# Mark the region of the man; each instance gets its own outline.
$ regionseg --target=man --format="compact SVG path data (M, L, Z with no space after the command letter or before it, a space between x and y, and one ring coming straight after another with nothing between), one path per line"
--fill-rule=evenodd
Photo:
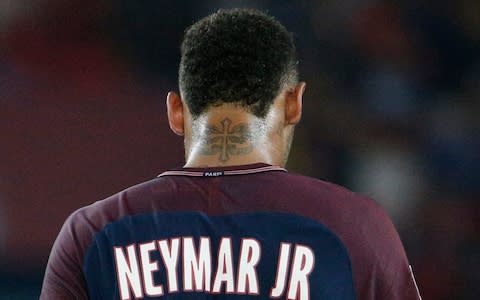
M41 299L135 299L148 298L201 299L205 298L370 299L420 299L398 234L382 209L372 201L330 183L289 173L284 169L296 124L300 121L305 83L297 80L295 49L291 36L282 25L271 17L255 10L220 10L188 28L182 45L179 77L180 95L170 92L166 98L170 128L179 135L184 136L186 163L184 168L168 171L153 179L74 212L66 221L53 247L46 271Z

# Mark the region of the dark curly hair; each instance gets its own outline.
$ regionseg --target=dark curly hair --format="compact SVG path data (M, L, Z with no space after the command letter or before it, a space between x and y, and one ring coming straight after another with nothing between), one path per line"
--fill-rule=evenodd
M197 117L210 107L226 103L234 103L240 105L258 117L265 117L274 99L284 86L297 83L297 63L293 38L283 25L272 17L259 11L250 9L233 9L231 10L221 10L200 20L187 29L184 38L181 48L181 60L179 74L179 84L184 98L193 116Z

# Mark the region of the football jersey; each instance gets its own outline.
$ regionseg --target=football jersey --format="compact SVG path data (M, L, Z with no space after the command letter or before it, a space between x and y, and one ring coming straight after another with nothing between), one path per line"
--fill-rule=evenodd
M47 267L40 299L305 299L337 300L365 299L414 300L420 299L401 241L392 223L381 207L373 201L331 183L291 173L280 167L258 163L244 166L201 168L184 168L168 171L149 181L129 188L117 194L75 211L65 222L54 244Z

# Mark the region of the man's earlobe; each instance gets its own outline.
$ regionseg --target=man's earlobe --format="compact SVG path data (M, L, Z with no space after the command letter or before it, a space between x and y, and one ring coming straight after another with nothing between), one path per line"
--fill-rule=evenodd
M288 92L286 96L285 119L285 123L289 125L293 125L298 123L300 121L302 113L303 96L306 86L306 82L301 82L296 85L294 89Z
M166 102L167 106L167 113L168 117L169 125L172 131L176 134L182 136L184 135L184 110L183 103L180 97L177 93L171 91L168 93Z

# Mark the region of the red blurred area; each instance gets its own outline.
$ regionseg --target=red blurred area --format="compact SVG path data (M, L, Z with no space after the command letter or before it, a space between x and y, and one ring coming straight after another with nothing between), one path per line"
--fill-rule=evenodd
M81 206L89 204L138 182L152 178L168 167L180 165L183 158L182 139L169 132L165 110L164 99L168 88L173 88L166 80L147 86L138 83L125 64L115 58L101 22L107 8L94 3L87 5L82 1L56 1L38 13L38 18L25 19L18 23L1 38L6 42L2 48L5 73L2 79L0 133L2 144L0 148L0 181L2 185L2 207L5 211L7 231L4 260L9 265L27 269L34 265L44 265L54 239L67 215Z

